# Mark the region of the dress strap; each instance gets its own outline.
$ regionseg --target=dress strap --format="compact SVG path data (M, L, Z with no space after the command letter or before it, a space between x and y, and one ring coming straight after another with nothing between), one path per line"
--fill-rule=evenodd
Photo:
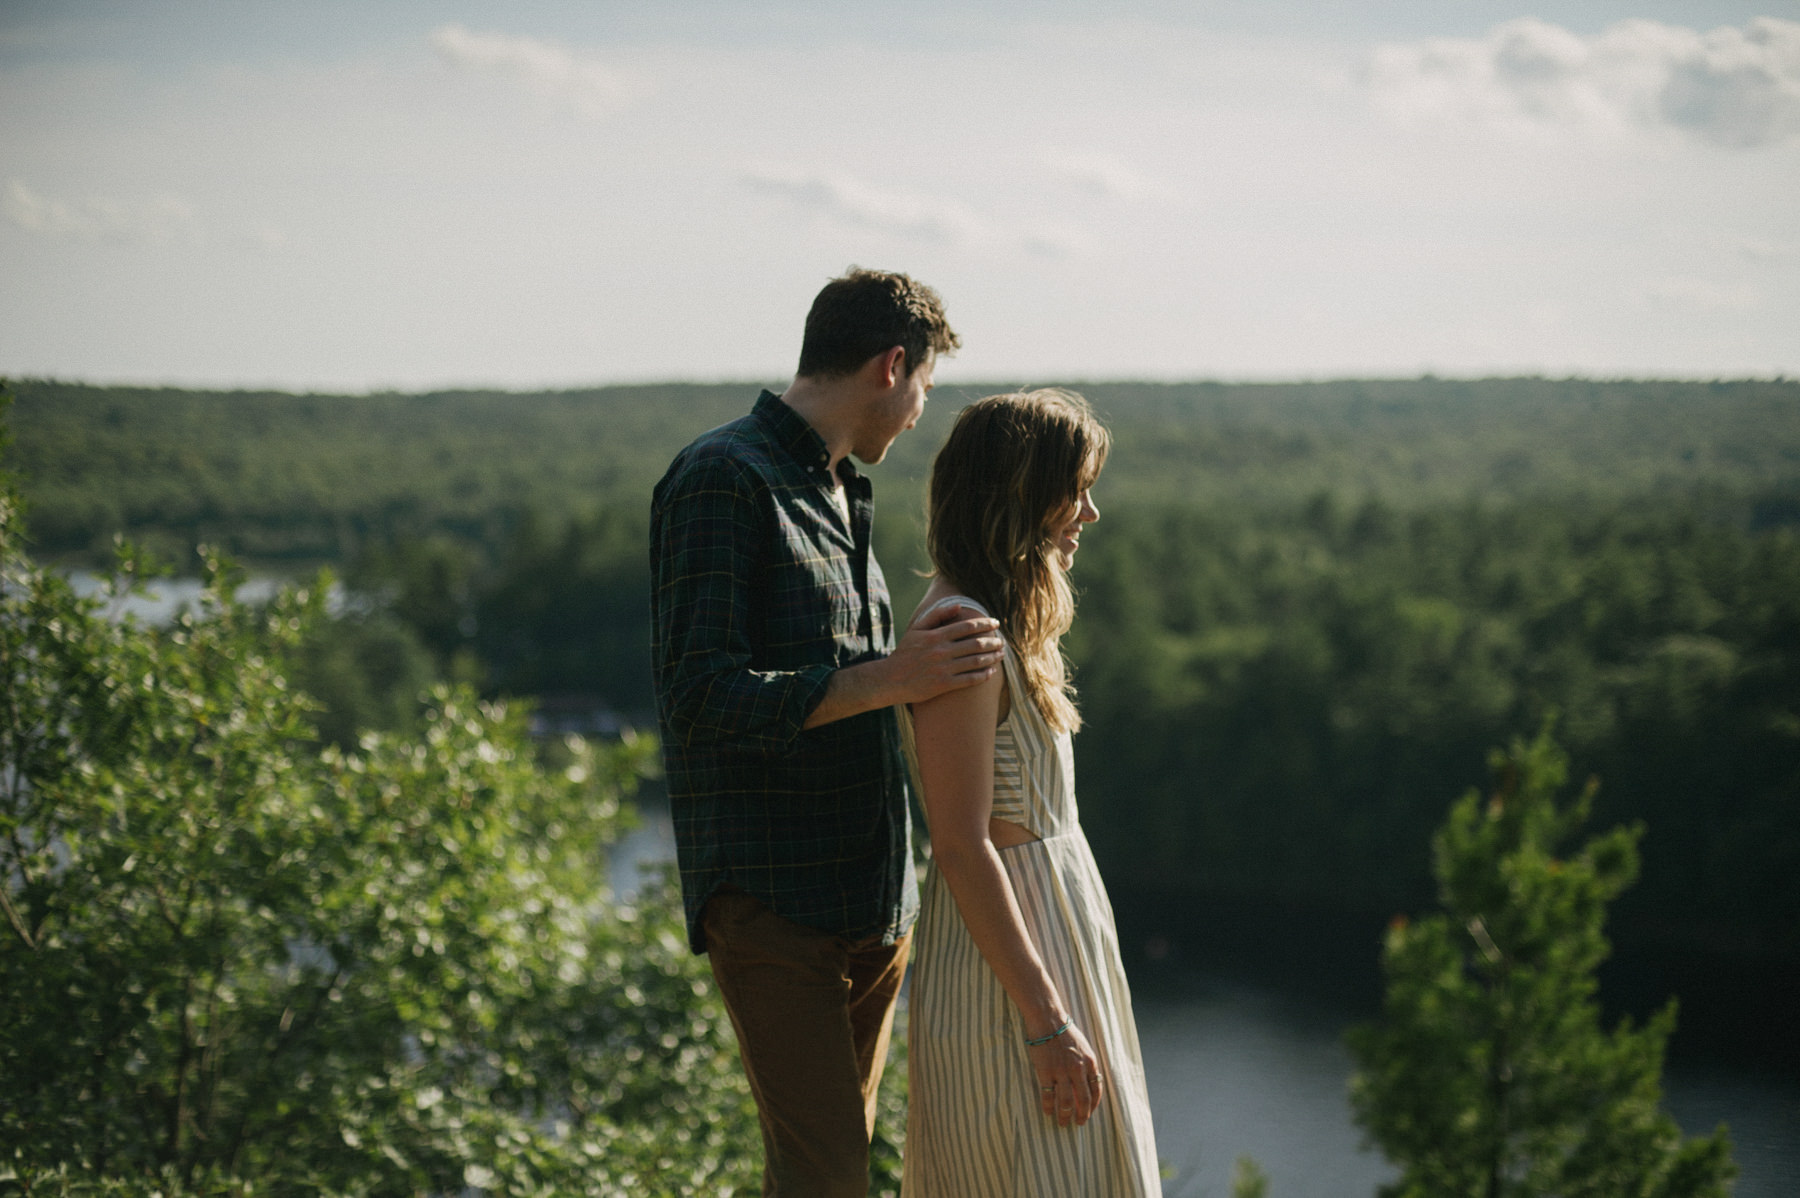
M965 595L951 595L940 599L919 615L924 616L947 606L960 606L970 608L992 619L991 613L981 604L975 600Z

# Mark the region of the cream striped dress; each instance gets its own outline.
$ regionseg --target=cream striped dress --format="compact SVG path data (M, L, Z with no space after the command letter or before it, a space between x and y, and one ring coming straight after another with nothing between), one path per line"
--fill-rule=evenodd
M1074 1020L1092 1043L1107 1081L1106 1096L1086 1126L1062 1128L1042 1112L1019 1014L970 937L946 882L932 864L927 871L915 939L909 1003L909 1105L902 1198L1132 1198L1161 1194L1148 1096L1113 913L1077 814L1070 735L1052 731L1029 696L1010 644L1003 655L1011 708L996 730L993 816L1023 825L1041 839L998 850L1031 937Z

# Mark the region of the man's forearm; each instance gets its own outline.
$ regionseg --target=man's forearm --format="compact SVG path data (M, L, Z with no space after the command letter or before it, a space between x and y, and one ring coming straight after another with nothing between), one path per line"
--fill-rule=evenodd
M831 674L821 700L808 715L803 726L812 728L897 703L887 678L887 659L883 658L840 668Z
M807 729L887 706L925 700L952 689L973 685L987 679L999 668L1003 646L993 619L958 605L941 608L907 630L892 653L885 657L839 668L829 676L823 696L802 725Z

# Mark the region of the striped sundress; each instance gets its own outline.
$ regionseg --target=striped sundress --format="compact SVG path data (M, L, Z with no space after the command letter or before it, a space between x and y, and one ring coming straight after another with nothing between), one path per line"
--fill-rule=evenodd
M969 935L948 885L932 863L927 872L915 938L909 1004L909 1104L902 1198L1134 1198L1161 1194L1148 1094L1111 905L1077 817L1070 734L1053 732L1028 696L1021 669L1009 644L1003 655L1011 709L996 730L992 816L1021 824L1041 839L998 850L1026 926L1069 1012L1097 1053L1107 1085L1103 1100L1086 1126L1063 1128L1043 1112L1019 1014Z

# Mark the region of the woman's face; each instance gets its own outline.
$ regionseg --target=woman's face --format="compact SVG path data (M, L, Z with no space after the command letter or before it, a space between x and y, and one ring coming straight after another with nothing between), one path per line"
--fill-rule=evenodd
M1082 525L1098 520L1098 512L1092 500L1090 490L1083 488L1075 502L1056 518L1051 525L1052 547L1062 568L1066 570L1072 567L1073 559L1079 547L1079 536Z

